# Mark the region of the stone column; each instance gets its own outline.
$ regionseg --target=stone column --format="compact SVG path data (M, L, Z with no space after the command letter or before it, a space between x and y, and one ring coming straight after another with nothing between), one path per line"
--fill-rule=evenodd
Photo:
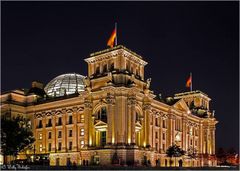
M135 130L136 116L136 112L135 108L136 102L136 98L134 98L136 97L132 98L130 104L131 102L131 114L130 119L131 123L130 121L131 125L130 123L131 127L131 135L130 133L131 137L130 135L131 139L131 143L135 143L134 144L136 143ZM140 116L140 113L139 114Z
M170 112L168 116L168 120L167 135L167 143L166 148L167 150L168 146L171 146L173 142L172 140L173 138L172 139L173 134L172 136L173 127L173 123L172 125L173 121L173 118L171 113Z
M44 113L42 116L42 126L43 124L42 131L42 152L44 153L45 152L46 153L47 152L47 148L45 147L47 147L46 142L47 138L46 140L47 136L46 138L46 122L47 124L46 119L47 121L46 116Z
M52 134L51 132L52 136L51 134L52 138L52 145L51 152L55 152L57 149L56 150L57 145L55 144L57 144L56 139L57 134L56 136L57 132L56 134L56 117L54 113L54 112L51 113L52 117ZM48 132L47 135L48 137Z
M187 139L186 134L187 136L187 124L186 126L187 122L187 120L188 119L184 118L182 120L182 146L183 150L187 151L185 150L187 150L186 144L188 143L186 143Z
M150 145L151 143L150 141L152 137L151 137L150 122L150 116L151 118L150 114L151 106L150 104L144 104L143 109L144 111L145 123L144 127L145 125L145 130L144 134L145 138L145 143L146 145Z
M79 130L77 124L77 116L78 114L76 106L75 108L74 106L72 115L73 127L72 133L73 135L73 140L72 144L73 142L72 147L73 145L72 151L77 151L78 137L78 132Z
M201 155L203 152L203 127L201 122L199 125L199 139L198 150Z
M108 122L108 127L107 142L109 144L114 144L115 142L115 129L114 114L115 112L114 111L115 99L113 95L109 94L108 94L106 98L108 109L107 114L108 120L107 118Z
M216 128L213 128L212 133L212 154L215 154L215 132Z
M162 130L163 128L162 121L163 123L162 119L163 121L162 116L160 116L159 119L159 144L160 152L162 152L162 147L163 149L162 145L163 141L162 138L162 133L163 135Z
M172 117L172 144L175 144L175 130L176 122L176 118L173 114Z
M87 147L90 145L91 145L92 141L91 130L90 130L92 118L92 102L89 100L85 100L84 105L85 105L84 112L84 146Z
M63 111L62 109L62 117L61 115L62 119L62 124L61 128L62 126L61 132L62 130L62 147L61 151L62 151L66 152L67 148L67 144L68 146L67 141L67 131L66 127L67 121L67 116L65 108Z
M131 104L131 100L132 99L128 98L127 103L127 138L129 142L129 138L132 143L132 130L131 132L132 128L132 119ZM128 141L127 143L129 143Z

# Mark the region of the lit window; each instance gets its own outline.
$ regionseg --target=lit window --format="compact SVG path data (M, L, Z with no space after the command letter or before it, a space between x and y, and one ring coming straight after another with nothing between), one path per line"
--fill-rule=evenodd
M189 134L192 135L193 133L192 126L189 131Z
M39 133L39 139L42 140L42 133Z
M39 146L39 150L41 153L43 149L42 148L42 144L40 144Z
M83 123L84 123L84 114L81 114L80 117L80 122Z
M81 128L80 133L81 136L84 136L84 130L85 129Z
M84 140L82 140L80 141L81 147L82 149L84 146Z

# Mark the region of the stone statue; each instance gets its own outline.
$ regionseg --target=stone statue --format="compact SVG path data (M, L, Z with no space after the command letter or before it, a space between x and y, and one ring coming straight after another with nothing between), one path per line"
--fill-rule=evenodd
M84 82L84 83L86 87L90 87L90 81L89 77L85 77Z
M86 85L86 89L89 93L91 91L90 86L91 83L89 77L85 77L84 82L85 87Z
M148 78L147 80L146 89L149 89L150 87L151 82L151 78Z

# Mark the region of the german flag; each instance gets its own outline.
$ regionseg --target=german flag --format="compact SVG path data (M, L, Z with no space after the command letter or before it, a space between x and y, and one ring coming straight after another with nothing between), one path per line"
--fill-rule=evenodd
M190 77L187 79L186 86L186 87L190 88L192 83L192 75L190 73Z
M116 39L116 35L117 31L115 27L107 43L107 45L111 47L111 49L114 45L115 39Z

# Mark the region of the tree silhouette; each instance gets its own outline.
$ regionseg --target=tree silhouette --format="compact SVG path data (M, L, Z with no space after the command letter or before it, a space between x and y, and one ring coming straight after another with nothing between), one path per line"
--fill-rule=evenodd
M191 160L191 167L192 165L192 160L197 158L197 149L193 147L189 147L187 151L188 158L189 156Z
M172 161L172 157L175 157L175 167L176 165L176 157L180 157L185 154L185 151L180 148L180 147L175 144L171 146L170 145L166 152L167 156L170 157L170 162L170 166L172 166L172 162L171 161Z
M30 120L25 119L22 117L18 116L15 118L9 118L2 116L1 119L1 149L4 156L4 163L6 163L6 158L8 155L15 156L20 152L27 148L31 146L35 139L33 135L29 121Z

